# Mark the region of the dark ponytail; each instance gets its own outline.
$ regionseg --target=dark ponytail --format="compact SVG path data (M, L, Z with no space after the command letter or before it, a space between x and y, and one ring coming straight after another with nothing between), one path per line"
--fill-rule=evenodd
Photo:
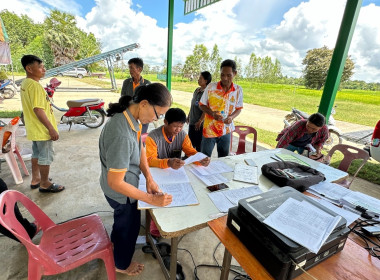
M132 97L127 95L124 95L119 98L119 102L117 103L111 103L110 102L109 107L107 110L107 117L111 117L116 113L120 113L127 109L129 106L130 102L132 99Z
M111 103L107 112L107 117L112 117L116 113L120 113L127 109L131 103L137 104L146 99L150 105L154 105L162 107L170 107L172 102L172 97L170 93L167 88L163 85L159 83L153 83L151 84L138 86L135 90L133 98L130 96L121 96L118 103Z

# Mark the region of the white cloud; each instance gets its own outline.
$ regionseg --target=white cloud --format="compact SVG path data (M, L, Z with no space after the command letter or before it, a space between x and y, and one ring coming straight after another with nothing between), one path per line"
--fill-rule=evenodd
M81 6L74 0L53 0L55 1L47 0L40 0L45 3L53 9L55 9L69 13L75 15L79 15Z
M7 10L15 13L19 16L23 15L27 15L36 22L43 22L46 16L49 12L49 8L40 4L38 1L34 0L13 0L11 1L2 1L1 6L1 10Z

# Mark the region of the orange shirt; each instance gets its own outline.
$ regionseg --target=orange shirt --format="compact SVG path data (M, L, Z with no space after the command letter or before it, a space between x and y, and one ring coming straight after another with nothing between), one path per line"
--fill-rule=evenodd
M164 130L164 126L162 126L153 131L147 136L146 141L146 154L149 166L152 167L164 168L168 168L169 155L167 158L159 158L159 149L165 149L164 145L157 144L154 138L158 137L162 137L165 139L161 143L169 146L169 151L163 151L167 154L170 154L170 144L172 144L179 135L173 137L171 141L167 138ZM191 141L187 134L185 134L181 147L184 152L187 156L191 156L197 153L196 149L192 145ZM161 135L163 136L156 136Z

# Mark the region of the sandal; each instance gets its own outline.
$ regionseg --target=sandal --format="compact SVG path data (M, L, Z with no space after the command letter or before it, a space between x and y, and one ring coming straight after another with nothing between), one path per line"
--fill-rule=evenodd
M40 187L40 183L38 183L34 185L32 183L30 186L31 189L36 189ZM54 180L52 178L48 178L50 182L51 181Z
M47 188L43 188L39 187L39 192L43 192L47 193L48 192L55 193L63 191L65 188L64 186L57 184L53 183Z

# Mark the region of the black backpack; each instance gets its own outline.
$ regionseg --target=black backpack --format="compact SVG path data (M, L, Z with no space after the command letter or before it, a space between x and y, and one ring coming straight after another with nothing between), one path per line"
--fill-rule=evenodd
M308 166L302 165L294 162L284 161L274 162L263 165L261 169L263 175L280 187L284 186L288 186L292 187L301 192L305 191L311 186L325 180L324 174Z

